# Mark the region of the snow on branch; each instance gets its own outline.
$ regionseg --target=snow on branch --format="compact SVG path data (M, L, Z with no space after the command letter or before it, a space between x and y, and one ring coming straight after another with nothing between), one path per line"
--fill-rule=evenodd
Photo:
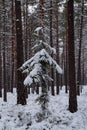
M24 82L25 87L26 86L29 85L29 86L33 84L34 83L40 82L41 69L40 64L35 64L34 68L32 70L25 79Z
M55 66L57 71L58 71L58 73L62 74L62 70L55 60L48 54L49 53L45 51L47 50L43 49L42 50L38 52L30 59L23 64L20 68L21 70L25 70L27 67L31 69L31 67L32 69L34 65L40 63L42 62L40 61L43 61L51 66L52 65L54 65Z
M47 50L46 51L50 54L53 54L51 53L56 54L56 49L52 47L48 44L47 43L42 41L41 39L34 47L31 48L35 51L36 50L37 51L43 49L43 48Z
M35 32L38 36L40 32L43 32L43 27L38 27L35 29Z
M44 62L47 67L48 65L54 67L58 73L62 74L63 71L62 70L55 60L53 59L45 49L43 49L41 50L35 54L32 58L25 62L19 69L22 70L23 73L27 73L27 77L25 78L24 83L25 86L29 85L29 86L33 84L34 83L39 83L41 80L41 76L44 80L44 81L48 80L52 80L47 74L43 74L42 67Z

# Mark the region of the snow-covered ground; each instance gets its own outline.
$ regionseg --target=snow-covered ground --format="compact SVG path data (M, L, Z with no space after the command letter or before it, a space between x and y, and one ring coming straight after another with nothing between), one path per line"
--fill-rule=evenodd
M6 104L1 98L0 101L0 130L87 130L87 86L84 86L83 92L79 98L78 96L78 110L77 112L73 114L71 113L67 110L68 106L68 94L65 94L63 90L61 92L59 96L51 96L50 94L49 100L50 98L49 106L49 110L50 112L48 117L42 121L38 121L37 116L36 116L40 111L40 105L36 102L35 101L38 96L39 95L34 94L30 94L28 100L28 104L24 106L20 105L16 105L16 96L15 89L13 94L9 93L8 94L8 101Z

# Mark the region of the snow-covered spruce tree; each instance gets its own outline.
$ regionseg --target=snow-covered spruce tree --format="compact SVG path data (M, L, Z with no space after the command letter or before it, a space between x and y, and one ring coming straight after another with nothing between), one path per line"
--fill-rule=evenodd
M24 81L24 85L27 86L31 86L33 84L39 84L40 87L41 85L42 91L42 92L39 98L38 99L39 103L41 104L42 112L43 113L40 113L38 117L40 117L40 121L44 119L44 117L46 117L48 111L47 110L48 100L49 102L48 95L48 80L52 80L47 73L47 71L49 68L49 66L51 66L56 69L58 73L62 73L62 70L56 62L51 56L53 54L55 54L55 49L50 46L50 45L45 42L46 41L45 38L45 33L46 31L44 25L45 27L44 20L44 8L43 10L44 1L42 0L40 0L39 7L40 5L39 10L40 8L39 15L40 19L39 21L39 25L35 30L35 35L34 35L36 38L34 45L32 49L33 50L35 55L23 64L20 68L20 69L23 73L27 73L27 76Z
M53 48L49 45L43 41L41 40L36 40L38 41L34 47L32 49L34 50L35 54L35 55L23 64L20 68L20 69L23 73L27 73L27 76L24 81L24 85L26 86L30 86L34 83L35 84L39 84L42 88L42 92L40 97L38 98L41 105L42 111L44 116L44 114L46 114L47 107L48 97L48 92L47 87L48 89L48 83L47 85L48 80L52 80L49 76L48 74L47 76L47 70L49 66L53 66L55 70L56 68L57 72L61 74L62 72L62 70L56 62L51 56L52 53L55 53L55 49ZM43 32L43 28L39 27L34 31L41 32ZM37 34L39 34L38 32Z

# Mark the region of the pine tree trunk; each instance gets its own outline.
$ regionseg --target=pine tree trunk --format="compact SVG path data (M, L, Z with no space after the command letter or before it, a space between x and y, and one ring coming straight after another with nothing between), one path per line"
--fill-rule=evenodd
M10 88L12 93L13 93L14 81L14 57L15 49L14 51L15 46L14 48L15 40L15 23L14 19L15 17L14 4L14 0L12 0L12 53L11 51L12 58L11 56L12 59L11 60L12 64L11 69L11 84Z
M23 6L23 10L24 24L24 60L26 61L28 57L28 24L27 26L28 18L28 0L26 0L26 1Z
M1 48L1 44L0 45L0 97L2 97L2 61ZM0 36L1 37L1 32L0 31ZM1 39L2 38L0 38L0 43L1 41ZM0 27L1 29L1 25Z
M53 46L53 40L52 27L52 18L53 13L52 9L53 11L52 6L52 0L50 0L50 44L52 48ZM55 95L54 88L54 71L52 66L51 73L51 77L53 80L51 83L51 91L52 95ZM53 57L53 53L51 56Z
M3 74L3 82L4 94L3 93L4 97L3 97L5 102L7 102L7 93L6 80L6 72L5 59L5 23L6 25L5 21L6 23L5 18L5 0L2 0L2 6L3 10L2 8L3 12L2 11L3 19L3 37L2 35L3 41L2 46L3 50L2 54L3 60L2 60Z
M41 77L41 81L42 93L40 97L40 101L42 110L42 116L45 117L47 112L46 109L47 111L48 94L47 87L47 86L46 82L42 76ZM43 11L44 4L44 0L40 0L40 24L43 29L44 29L44 9ZM43 66L41 67L42 71L42 74L45 75L46 75L46 62L45 64L42 60L41 65ZM40 35L39 38L41 39L38 39L44 41L44 37L43 33L39 34Z
M39 0L39 3L40 7L39 5L40 11L39 15L40 13L40 19L39 24L42 28L44 23L43 22L44 16L44 12L43 8L44 0ZM40 36L41 39L43 39L43 36Z
M69 65L69 111L72 112L72 113L77 111L77 97L76 94L77 96L76 91L76 80L75 75L76 77L75 72L75 56L74 41L74 0L70 0L66 3L68 3L68 51Z
M66 25L65 38L65 70L64 68L65 72L65 75L64 73L65 79L65 92L67 93L68 92L68 88L69 76L68 77L69 73L68 58L68 24L67 17L68 13L67 15L68 11L67 13L67 8L65 9L66 21Z
M81 12L82 16L81 14L80 27L80 31L79 44L79 51L78 62L78 66L77 79L77 94L80 95L80 91L81 87L80 89L81 81L81 54L82 42L82 38L83 24L83 18L84 4L84 0L82 2L82 8Z
M43 78L42 79L41 85L42 87L42 93L40 98L41 100L41 105L43 113L45 114L45 110L47 109L48 95L47 85ZM42 66L42 73L45 74L46 74L46 68L43 64Z
M85 75L84 68L84 47L83 50L83 55L82 59L83 57L82 62L82 85L86 84L84 82L84 73Z
M0 85L0 97L2 97L2 51L1 44L0 45L0 82L1 80ZM1 34L2 30L2 19L0 22L0 43L3 43L2 42ZM0 14L0 18L1 20L1 16Z
M59 63L59 40L58 27L58 0L56 0L56 4L55 15L56 21L55 25L56 33L56 61L58 65ZM59 75L57 71L56 74L56 94L59 94Z
M23 57L23 47L22 32L22 28L21 13L21 2L16 0L15 1L15 5L16 19L16 33L17 47L17 69L22 65L24 60ZM23 83L24 78L20 71L18 69L17 72L17 104L20 104L25 105L26 103L26 90L25 92L26 88L25 90Z

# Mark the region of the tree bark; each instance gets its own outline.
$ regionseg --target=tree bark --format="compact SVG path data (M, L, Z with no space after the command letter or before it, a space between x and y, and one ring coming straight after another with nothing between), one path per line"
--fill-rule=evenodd
M67 6L65 10L66 20L66 25L65 38L65 70L64 68L65 72L65 75L64 73L65 79L65 90L66 94L68 91L68 87L69 83L68 85L69 80L69 76L67 75L69 75L69 71L68 60L68 23L67 19L68 13Z
M56 0L56 4L55 15L56 21L55 25L56 33L56 61L58 65L59 63L59 40L58 27L58 13L59 15L58 8L58 0ZM56 94L59 94L59 75L57 71L56 74Z
M6 103L7 101L7 93L6 80L6 72L5 59L5 23L6 25L5 21L6 23L5 18L5 0L2 0L2 6L3 10L2 8L3 13L2 11L3 21L3 34L2 39L3 37L2 50L3 48L2 54L3 59L2 62L3 71L2 69L3 73L3 82L4 94L3 93L4 97L3 98Z
M28 0L26 0L26 1L23 6L23 10L24 24L24 61L26 61L28 57L28 23L27 25L28 19Z
M17 69L20 69L19 68L23 63L24 58L23 57L23 45L22 32L22 28L21 13L21 2L16 0L15 1L15 5L16 19L16 33L17 47ZM24 78L21 72L18 70L17 71L17 104L20 104L25 105L26 103L26 89L24 87L23 82Z
M1 48L1 44L0 45L0 97L2 97L2 61ZM1 37L1 32L0 31L0 36ZM0 43L1 41L1 39L2 38L0 38ZM1 25L0 27L1 29Z
M52 18L53 13L52 9L53 11L52 6L52 0L50 0L50 44L52 48L53 46L53 39L52 26ZM51 94L54 95L55 95L54 88L54 71L52 66L51 73L51 77L53 80L51 83ZM53 53L51 56L53 57Z
M10 88L12 93L13 93L14 81L14 71L15 73L14 68L14 59L15 47L14 48L15 44L15 19L14 21L15 17L15 13L14 4L14 0L12 0L12 46L11 59L12 64L11 69L11 84Z
M78 66L77 79L77 94L80 95L80 91L81 87L80 89L81 81L81 54L82 42L82 38L83 24L83 18L84 4L84 0L82 0L82 7L81 12L82 16L81 14L80 27L80 31L79 44L79 51L78 62Z
M74 0L68 0L68 51L69 65L69 111L73 113L77 111L77 101L76 86L76 80L75 76L76 78L75 71L75 56L74 41Z

